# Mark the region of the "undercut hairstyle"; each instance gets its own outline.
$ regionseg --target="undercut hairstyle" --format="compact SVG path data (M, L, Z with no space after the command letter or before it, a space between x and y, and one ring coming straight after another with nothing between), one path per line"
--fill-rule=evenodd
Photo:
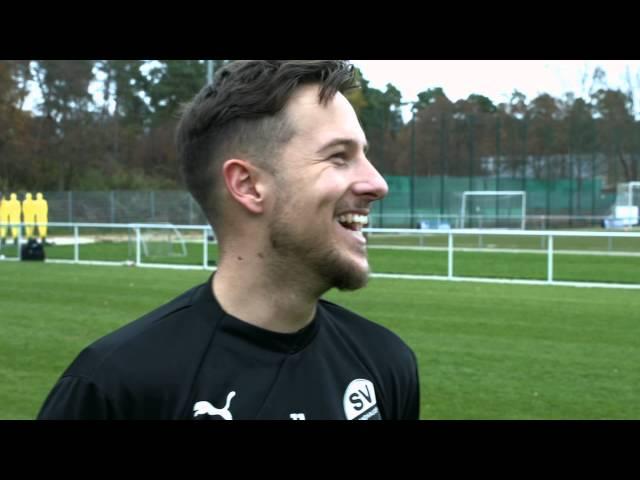
M232 158L244 158L272 173L277 172L273 160L281 149L295 135L295 127L288 122L283 109L296 90L303 85L314 84L320 86L318 102L325 105L339 92L343 93L358 86L353 66L347 61L333 60L299 61L265 60L243 60L229 63L217 71L214 81L202 89L191 102L185 105L176 133L176 142L179 161L187 188L201 207L209 222L219 234L221 229L222 167L225 160Z

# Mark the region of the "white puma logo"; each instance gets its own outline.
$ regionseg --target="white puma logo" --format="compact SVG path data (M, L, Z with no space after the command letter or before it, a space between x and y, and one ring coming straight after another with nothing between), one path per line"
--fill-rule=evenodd
M201 415L207 414L211 416L217 415L221 416L225 420L232 420L233 418L231 413L229 410L230 403L232 399L236 394L236 391L232 391L228 394L224 408L218 409L213 406L207 401L199 401L195 403L193 408L194 412L194 417Z

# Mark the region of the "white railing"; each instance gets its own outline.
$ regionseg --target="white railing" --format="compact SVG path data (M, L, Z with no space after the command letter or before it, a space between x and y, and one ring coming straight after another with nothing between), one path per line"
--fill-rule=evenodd
M373 234L408 235L427 235L432 236L447 235L447 275L421 275L373 273L373 277L416 279L429 279L459 281L473 281L495 283L541 284L588 287L625 288L640 289L640 282L636 284L629 283L579 282L559 281L554 279L554 255L558 253L554 248L554 238L558 237L621 238L637 238L639 243L637 253L624 253L629 256L640 256L640 232L613 232L532 230L480 229L460 229L436 230L366 228L364 232ZM454 255L455 249L454 236L480 236L485 235L508 236L534 236L546 239L547 271L546 280L483 278L454 275ZM371 246L368 248L408 248L383 245ZM604 255L611 254L607 252L583 252L587 254L598 253ZM425 247L413 247L419 249L425 249ZM500 248L491 251L500 252Z
M49 259L45 261L52 263L69 263L99 265L121 265L145 267L183 269L201 269L216 270L208 265L208 255L209 235L213 233L210 225L189 225L132 223L128 224L98 223L48 222L47 226L49 234L47 239L56 244L56 239L60 235L51 235L51 228L66 228L73 229L73 259ZM193 231L199 231L203 234L198 238L202 243L203 252L202 261L200 265L162 263L158 262L144 262L142 252L142 231L151 229ZM128 232L127 237L122 236L122 243L130 242L129 235L133 232L135 241L134 261L128 259L120 261L98 260L85 260L80 258L81 229L94 229L123 230ZM27 242L24 233L24 226L35 226L36 224L21 223L18 230L17 245L14 257L6 258L6 251L12 249L11 243L5 244L1 252L5 260L20 260L22 253L19 246Z
M539 284L618 288L640 288L640 283L569 282L554 280L554 256L560 253L554 246L554 239L562 237L599 237L611 239L616 238L638 238L638 251L618 253L630 256L640 256L640 232L608 231L604 232L588 231L476 229L423 230L413 229L366 228L362 230L368 234L403 235L417 236L422 240L430 236L447 235L447 246L438 248L447 251L447 275L418 275L395 273L372 273L374 277L414 279L426 279L499 283ZM67 228L73 230L73 259L47 259L46 262L104 265L123 265L160 268L216 270L216 266L208 266L208 256L209 236L213 234L211 227L206 225L143 224L139 223L123 224L101 223L77 223L49 222L48 228ZM470 250L466 248L456 248L454 237L466 235L477 236L487 235L506 236L534 236L546 241L547 269L546 280L516 279L458 276L454 275L455 251ZM202 262L198 264L177 264L153 262L145 262L142 253L142 232L149 229L171 229L200 232L190 243L202 243ZM96 229L125 230L135 235L135 262L128 258L122 261L90 260L80 259L81 239L87 235L81 235L82 229ZM0 252L5 260L20 260L20 247L15 247L15 257L6 258L6 252L12 249L12 245L5 244ZM423 246L410 247L404 246L374 245L370 244L369 248L424 249L433 249ZM18 235L18 245L25 242L23 231L24 226L33 224L20 224ZM586 251L572 253L607 255L611 252L593 252ZM132 242L128 237L121 236L122 241ZM51 241L55 242L55 236L50 236ZM501 252L497 248L490 251ZM518 254L525 251L518 249Z
M523 217L522 215L494 214L478 214L466 213L464 219L458 214L439 214L423 212L417 212L412 215L408 212L402 213L395 213L387 212L381 213L371 212L369 216L371 226L378 228L417 228L417 224L424 223L445 224L451 228L462 228L463 224L471 225L475 228L493 228L497 225L501 228L517 228L537 230L564 228L573 228L579 226L603 226L605 220L609 217L605 215L558 215L528 214Z

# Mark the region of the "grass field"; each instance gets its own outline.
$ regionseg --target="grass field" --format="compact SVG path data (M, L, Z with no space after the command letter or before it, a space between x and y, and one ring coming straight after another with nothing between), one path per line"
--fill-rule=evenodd
M636 291L542 286L501 285L424 281L373 279L368 287L353 293L329 292L327 298L346 306L397 332L416 352L419 362L422 391L421 418L430 419L640 419L640 296ZM32 419L59 375L84 346L101 336L134 319L207 278L210 272L16 262L0 262L0 419Z

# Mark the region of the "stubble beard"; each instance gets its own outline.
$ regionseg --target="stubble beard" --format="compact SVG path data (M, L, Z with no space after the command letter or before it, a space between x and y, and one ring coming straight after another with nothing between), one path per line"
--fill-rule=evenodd
M357 265L344 254L334 245L328 243L328 235L318 235L311 229L304 229L302 225L294 220L287 220L284 204L284 195L280 194L275 209L275 221L271 224L270 239L271 247L278 258L273 260L289 273L296 271L318 279L317 294L321 294L332 288L348 291L364 287L368 282L370 270L368 266L364 269Z

